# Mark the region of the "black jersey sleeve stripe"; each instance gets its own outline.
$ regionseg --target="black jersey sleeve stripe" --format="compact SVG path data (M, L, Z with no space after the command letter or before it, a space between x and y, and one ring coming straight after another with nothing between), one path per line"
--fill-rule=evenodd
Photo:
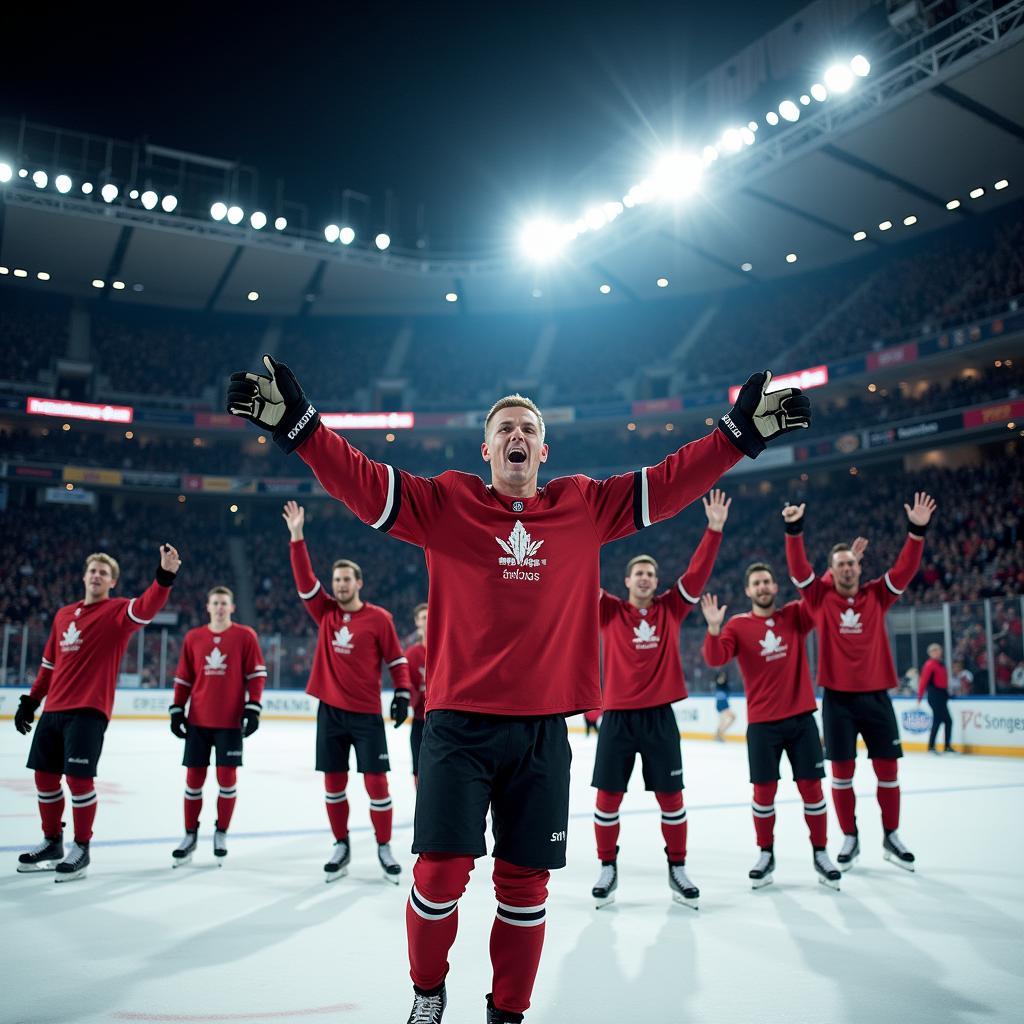
M374 524L381 532L388 533L394 526L401 511L402 487L401 472L388 465L391 478L390 483L390 508L385 510L385 514L379 525Z
M634 528L638 531L642 530L645 525L643 518L643 470L634 471L633 478L633 514Z

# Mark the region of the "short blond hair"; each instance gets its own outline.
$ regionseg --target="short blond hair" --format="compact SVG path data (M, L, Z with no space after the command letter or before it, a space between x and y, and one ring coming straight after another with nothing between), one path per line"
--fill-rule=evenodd
M658 563L653 557L645 554L641 554L630 559L626 566L626 577L630 576L635 566L641 564L649 564L653 567L656 575L658 571Z
M518 407L525 408L533 412L537 417L539 422L542 443L545 437L546 428L543 416L538 406L529 398L518 393L514 393L501 398L492 406L485 419L484 430L484 438L486 442L489 424L496 413L504 409Z
M110 568L113 579L115 580L119 579L120 569L117 560L110 555L104 552L94 552L86 557L83 569L83 573L88 571L89 565L93 562L99 562L105 564Z
M225 585L217 585L210 589L207 594L208 599L216 595L225 595L234 603L234 598L233 591Z

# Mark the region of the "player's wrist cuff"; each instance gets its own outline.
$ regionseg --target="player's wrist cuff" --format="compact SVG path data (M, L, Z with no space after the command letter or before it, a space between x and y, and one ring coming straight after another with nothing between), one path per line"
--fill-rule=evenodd
M786 534L796 536L802 534L804 527L804 516L793 522L785 522L785 530Z
M173 704L168 707L168 712L171 714L180 713L184 714L184 706Z
M160 565L155 572L155 579L158 584L163 587L168 588L172 586L175 580L177 573L165 569Z
M287 409L280 424L273 434L273 441L287 454L293 453L316 429L320 422L320 414L313 405L302 395L302 401Z
M243 708L247 711L254 711L258 714L260 714L262 710L262 706L260 702L250 701L245 704Z
M918 537L924 537L926 533L928 524L917 524L908 521L908 532L912 535Z
M754 459L765 450L766 446L765 442L749 417L735 405L731 410L720 418L717 426L734 446L747 457Z

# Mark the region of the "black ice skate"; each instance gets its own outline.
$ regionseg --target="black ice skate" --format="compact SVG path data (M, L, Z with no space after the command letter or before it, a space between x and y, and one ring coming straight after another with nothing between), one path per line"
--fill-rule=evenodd
M849 871L860 852L858 835L856 833L851 835L845 835L842 847L837 859L837 866L841 872Z
M668 866L669 885L674 902L692 909L698 909L699 890L687 876L684 864L670 862Z
M524 1017L523 1013L508 1011L503 1011L498 1009L494 1006L492 994L488 993L486 998L487 1004L486 1024L522 1024Z
M213 851L216 858L221 859L227 856L228 851L227 846L227 832L215 826L213 841Z
M383 876L385 880L397 886L400 881L401 867L392 854L389 842L388 843L378 845L378 859L383 872Z
M773 850L762 850L758 860L748 874L753 889L758 889L772 884L775 865Z
M30 851L20 854L18 859L17 872L22 873L28 873L54 870L56 863L64 858L63 833L53 837L45 837L41 843Z
M617 888L617 861L602 862L602 869L598 880L592 889L592 896L595 901L596 908L599 909L613 902L615 898L615 892Z
M336 842L331 857L324 865L325 881L329 883L339 880L347 875L351 854L349 840L345 838Z
M65 857L55 866L55 883L68 882L85 877L86 871L90 863L89 848L89 843L80 844L76 841L71 844Z
M836 890L840 890L841 873L831 861L826 851L814 851L813 862L820 883Z
M910 872L915 872L915 856L907 849L898 836L897 832L894 830L886 834L883 843L883 855L885 859Z
M407 1024L440 1024L447 1002L446 989L443 982L437 989L426 991L420 990L414 987L414 1000L412 1008Z
M184 838L172 852L172 868L178 868L184 866L190 863L193 855L197 847L197 839L198 829L190 831L186 831Z

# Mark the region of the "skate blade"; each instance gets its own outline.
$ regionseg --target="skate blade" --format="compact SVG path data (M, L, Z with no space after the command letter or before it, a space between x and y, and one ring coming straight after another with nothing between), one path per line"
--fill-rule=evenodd
M906 862L902 860L897 856L888 851L884 851L883 855L884 859L892 863L896 866L908 872L915 873L915 866L914 862Z
M400 884L401 874L390 874L386 872L382 872L382 876L385 881L397 886Z
M614 891L605 897L593 897L595 904L595 908L599 910L615 902L616 897Z
M187 865L192 862L193 854L189 853L181 857L174 857L172 861L172 868L176 869Z
M759 879L751 879L751 887L754 891L768 886L773 883L773 874L769 874Z
M687 897L681 894L673 892L671 897L676 904L695 910L699 909L698 905L699 897Z
M818 878L818 882L824 886L832 889L836 891L840 890L840 879L832 880L820 875L819 874Z
M838 863L837 866L840 871L844 873L848 872L854 865L856 857L848 862L844 863Z
M325 882L329 884L339 880L347 876L348 872L347 866L334 871L325 871Z
M68 873L57 873L54 880L58 884L78 880L86 877L87 868L83 868L77 871Z
M49 872L55 870L56 864L60 862L59 860L53 860L32 865L19 863L16 869L17 873L26 873Z

